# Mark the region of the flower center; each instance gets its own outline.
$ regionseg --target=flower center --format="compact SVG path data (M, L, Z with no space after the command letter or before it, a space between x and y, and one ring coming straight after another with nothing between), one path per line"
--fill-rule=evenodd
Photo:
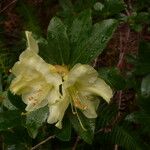
M63 76L67 75L69 72L68 68L67 67L67 66L54 65L53 67L51 64L50 69L51 70L54 72L56 72L62 75Z

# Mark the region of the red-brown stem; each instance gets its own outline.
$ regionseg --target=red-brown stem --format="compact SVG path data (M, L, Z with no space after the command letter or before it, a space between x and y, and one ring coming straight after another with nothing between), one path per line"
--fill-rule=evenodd
M77 145L80 139L80 138L81 137L77 136L76 140L73 146L72 150L76 150Z

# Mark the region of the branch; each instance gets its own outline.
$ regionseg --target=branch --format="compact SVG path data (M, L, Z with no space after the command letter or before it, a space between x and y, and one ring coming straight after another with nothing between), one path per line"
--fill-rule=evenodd
M76 150L77 145L80 139L79 135L76 139L75 144L73 146L72 150Z
M123 64L124 66L124 58L127 52L127 45L129 41L130 35L130 29L128 26L126 33L125 40L126 41L124 46L123 44L123 37L122 39L123 36L121 32L120 33L120 43L119 50L120 48L119 60L117 66L120 70L124 69L123 66L124 68Z
M16 2L18 1L16 0L14 0L10 3L0 11L0 13L4 12L7 8L8 10L8 6L9 7Z
M51 139L55 138L55 135L51 135L53 136L50 136L46 139L42 141L38 144L31 148L31 150L35 150L36 149L40 146L45 143Z

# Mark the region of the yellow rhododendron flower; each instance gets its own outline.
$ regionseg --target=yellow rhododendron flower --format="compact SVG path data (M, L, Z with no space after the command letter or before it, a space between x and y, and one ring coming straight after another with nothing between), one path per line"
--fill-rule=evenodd
M27 49L20 55L19 60L20 61L16 62L11 71L15 76L16 77L12 82L10 86L10 90L15 94L22 95L22 100L23 100L26 105L27 103L26 111L32 111L37 109L43 107L48 104L49 101L52 101L49 103L54 103L58 100L60 99L59 86L62 82L61 76L54 72L53 73L53 68L55 68L51 65L46 63L38 54L38 45L36 41L32 36L31 32L26 31L27 43Z
M31 32L26 31L27 43L28 44L27 49L20 55L18 63L17 61L12 69L12 73L15 75L15 79L11 82L10 89L14 94L22 95L22 99L27 106L25 111L33 111L44 106L48 105L49 109L49 114L47 122L51 124L56 123L56 127L62 128L62 121L66 110L70 103L73 113L76 114L81 124L80 118L76 109L80 109L84 115L88 118L96 118L97 116L96 111L99 104L99 100L94 97L96 96L100 96L108 102L109 102L112 96L112 91L110 87L105 83L105 81L98 77L97 71L92 67L88 65L76 64L70 71L66 68L68 67L56 65L54 66L45 62L38 54L39 48L38 50L38 45L36 41L32 36Z
M62 120L65 112L69 104L71 104L73 112L74 113L79 117L77 113L77 108L80 109L87 118L95 118L97 117L96 110L99 104L99 100L94 97L96 96L100 96L108 102L109 102L112 96L112 91L110 87L106 84L104 80L98 78L98 74L96 70L92 67L88 65L77 64L69 71L71 72L66 72L66 76L65 74L63 78L64 81L62 85L63 89L62 91L63 99L57 103L53 105L49 106L50 114L48 120L49 123L52 123L57 122L56 126L61 129L62 124ZM79 120L80 122L80 118L78 118Z

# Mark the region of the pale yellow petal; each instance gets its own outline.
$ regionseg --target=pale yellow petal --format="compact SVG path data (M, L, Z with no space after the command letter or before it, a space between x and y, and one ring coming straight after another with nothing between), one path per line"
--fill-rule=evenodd
M97 115L96 111L100 102L99 99L93 98L95 99L90 100L92 99L86 99L88 100L84 101L84 105L85 104L87 108L84 110L82 110L82 113L88 118L96 118L97 116Z
M50 64L48 64L37 54L31 51L26 50L26 51L23 52L20 56L20 63L26 65L24 66L28 66L28 68L34 69L44 74L46 74L50 72L49 65Z
M92 67L88 65L86 65L78 64L74 66L70 71L68 75L67 79L65 83L65 87L69 87L75 84L78 84L80 86L86 86L90 84L93 84L97 78L98 76L98 74L96 70Z
M54 88L53 86L53 90L52 88L51 93L50 91L46 99L48 100L49 105L52 105L56 103L60 100L61 96L60 91L59 93L59 88Z
M39 50L37 42L33 37L32 34L32 32L26 31L25 33L26 35L28 48L26 49L36 52L34 53L38 53Z
M105 100L108 102L109 102L113 95L113 92L109 85L107 84L106 83L103 79L98 78L94 85L90 87L85 87L85 90L89 92L91 92L91 94L99 95L100 96Z
M22 100L23 100L26 105L27 103L26 111L32 111L45 106L48 102L46 98L52 87L52 85L51 87L48 83L47 85L44 81L40 81L29 85L27 86L31 89L30 92L23 93L22 96Z
M10 87L10 91L15 94L22 94L20 92L27 84L28 83L23 81L25 80L22 80L22 75L20 75L16 78L12 80L14 81L12 81Z
M28 46L26 50L20 55L19 60L20 61L16 62L12 69L12 73L17 77L11 82L10 89L14 94L18 94L22 95L23 102L27 105L26 110L27 111L33 111L39 108L43 107L49 103L49 104L53 104L57 102L60 99L61 95L59 91L59 87L62 83L62 78L59 74L52 70L53 66L47 63L37 54L38 52L38 45L36 41L32 36L31 32L26 31L27 42Z
M16 78L12 80L10 87L10 90L15 94L19 94L24 93L23 90L27 89L31 90L28 88L33 82L37 82L39 80L44 80L37 71L33 70L30 70L25 67L21 65L20 67L17 67L15 69L16 71L13 73L17 74ZM18 68L19 71L20 69L20 74L18 71L17 73L17 68ZM21 70L21 66L23 69Z
M12 73L16 76L22 73L27 71L36 72L40 73L47 81L49 83L54 84L56 85L61 84L62 80L61 76L56 73L51 71L51 67L52 65L46 63L41 57L34 53L30 51L25 51L21 54L20 58L21 57L20 61L16 62L12 69ZM32 76L31 77L32 79Z
M51 124L56 123L55 127L56 125L56 127L61 129L62 127L62 121L66 110L69 104L69 103L68 99L64 99L62 100L61 100L53 105L49 105L49 116L47 120L47 122Z

